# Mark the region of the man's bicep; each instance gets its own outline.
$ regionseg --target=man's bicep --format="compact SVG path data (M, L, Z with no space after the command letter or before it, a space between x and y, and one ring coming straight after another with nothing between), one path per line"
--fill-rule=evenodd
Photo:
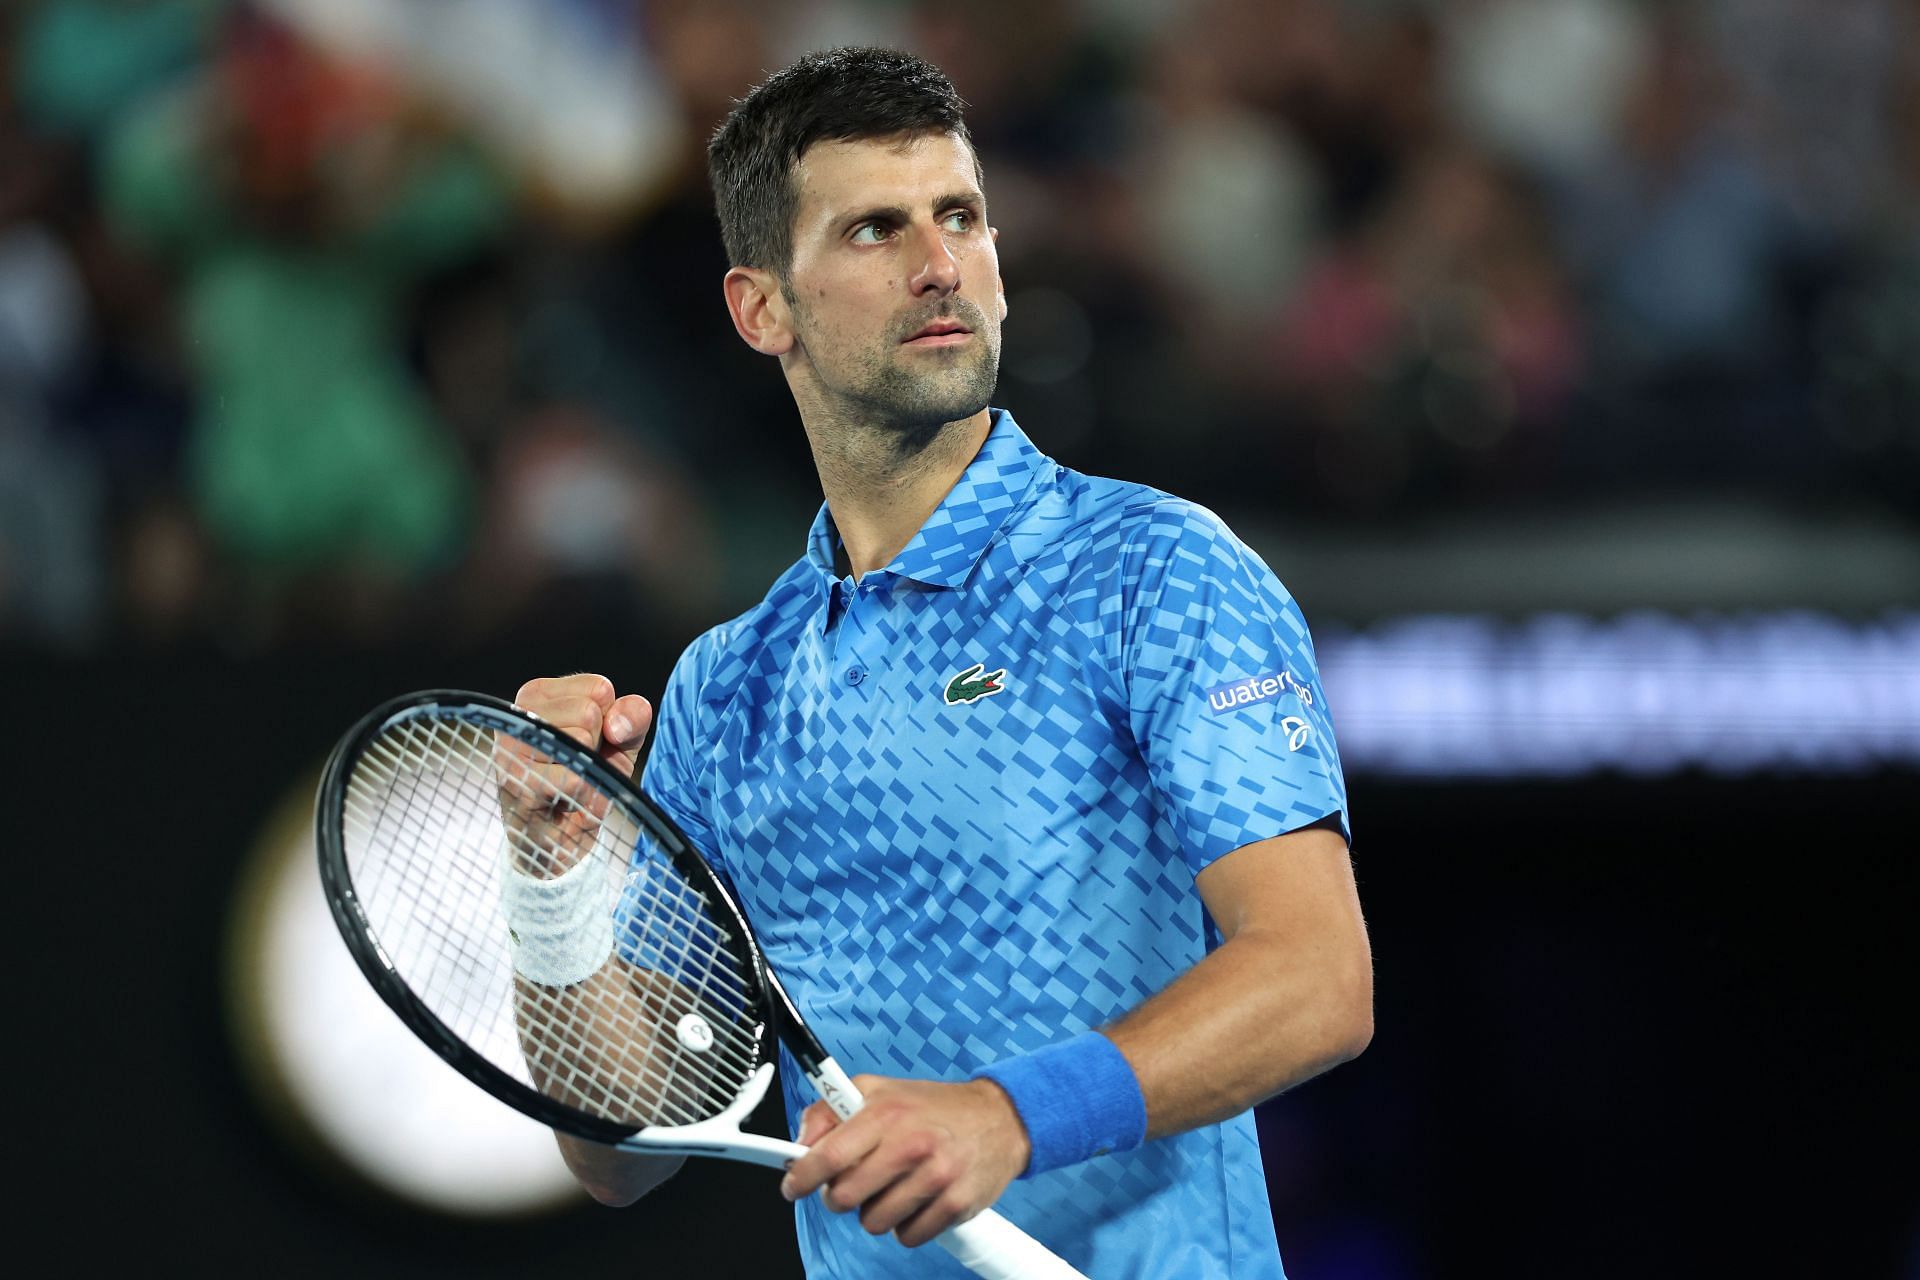
M1195 883L1208 913L1227 940L1246 929L1255 929L1303 947L1331 948L1330 959L1366 953L1366 937L1348 845L1332 815L1308 827L1248 844L1213 861L1198 873Z

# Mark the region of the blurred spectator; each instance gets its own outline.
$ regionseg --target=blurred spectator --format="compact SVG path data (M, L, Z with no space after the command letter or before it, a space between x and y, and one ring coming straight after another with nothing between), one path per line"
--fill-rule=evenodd
M903 42L946 67L972 106L1011 305L999 393L1065 462L1202 493L1257 525L1279 516L1349 527L1416 512L1512 512L1577 495L1615 501L1678 485L1920 508L1920 124L1920 38L1902 0L1719 0L1678 9L1619 0L1202 0L986 0L970 9L910 0L373 0L211 0L39 0L0 15L0 609L9 633L74 646L105 635L115 606L143 644L217 635L251 645L405 634L407 617L458 607L493 636L546 612L556 583L607 585L606 627L724 608L785 561L819 497L777 368L738 343L718 297L724 263L704 173L704 141L732 98L804 47ZM632 514L578 514L589 489Z
M1899 95L1899 76L1912 77L1911 51L1920 39L1920 10L1906 0L1711 0L1703 34L1725 71L1737 105L1737 131L1753 148L1771 183L1811 232L1828 238L1857 232L1879 204L1898 189L1900 165L1888 163L1898 144L1898 126L1888 107Z
M80 272L64 244L44 225L10 215L0 208L0 380L13 394L30 396L57 388L71 373L85 341L89 322L89 306Z
M521 333L533 401L584 404L649 448L683 457L706 490L751 512L769 492L793 495L796 467L805 476L808 454L776 366L748 351L733 332L719 284L727 268L705 172L705 139L735 96L772 66L772 31L751 0L646 4L640 21L680 128L667 147L674 160L650 203L614 234L552 242L529 257Z
M1584 169L1564 187L1562 226L1567 255L1587 300L1594 341L1593 409L1569 452L1569 470L1585 486L1605 493L1636 477L1723 490L1763 482L1781 490L1800 490L1822 459L1822 445L1808 428L1810 375L1788 284L1801 239L1794 217L1740 122L1729 83L1691 10L1659 17L1615 147L1605 160Z
M0 403L0 637L20 636L71 651L89 647L97 637L106 600L103 547L99 544L103 519L101 487L90 457L46 432L44 424L20 414L18 402Z
M1914 356L1920 349L1920 42L1908 41L1900 64L1903 70L1885 104L1891 152L1865 230L1838 283L1823 298L1814 318L1812 336L1819 373L1817 416L1828 437L1837 442L1853 462L1853 487L1890 498L1896 509L1920 510L1920 363Z
M1617 0L1470 0L1438 7L1446 21L1447 90L1464 135L1505 158L1543 176L1566 176L1600 160L1616 136L1637 69L1644 59L1646 38L1641 7Z
M55 137L91 138L108 128L125 109L198 67L210 27L228 0L44 0L25 6L19 47L20 83L17 89L36 130Z
M700 629L711 623L720 593L720 563L714 528L674 462L581 407L556 404L529 414L510 434L493 470L497 480L486 501L466 598L473 625L492 631L522 617L540 617L548 635L567 632L613 634L642 625Z
M187 504L171 492L157 489L144 496L126 518L116 569L126 638L147 646L173 646L216 635L230 643L239 638L229 633L241 619L234 601L220 598L213 580L217 568L201 525Z
M90 309L79 266L47 220L60 179L60 164L52 149L26 131L14 89L14 30L10 21L0 21L0 636L27 636L38 642L77 650L96 640L105 607L104 495L97 462L88 452L54 434L51 418L56 397L80 363L88 335Z
M423 274L457 261L500 227L505 209L502 191L477 156L412 113L402 90L371 71L331 61L270 17L239 7L223 23L214 60L194 82L147 105L113 134L104 155L103 192L110 213L129 241L175 264L202 397L189 455L195 504L218 546L266 585L306 571L351 567L374 578L398 581L453 560L459 553L470 481L459 445L442 429L399 357L409 289Z
M1395 504L1418 480L1428 496L1469 479L1468 492L1537 486L1552 467L1548 439L1557 432L1584 361L1582 328L1569 287L1551 253L1545 225L1524 182L1457 145L1436 151L1408 171L1404 184L1373 222L1318 262L1278 323L1273 369L1316 428L1313 475L1335 505L1372 512Z
M1683 18L1668 18L1658 25L1649 60L1629 101L1623 134L1612 155L1584 172L1573 187L1568 226L1577 264L1586 272L1598 319L1625 376L1653 377L1690 367L1743 374L1775 363L1784 334L1776 307L1774 270L1786 236L1785 213L1749 145L1726 124L1724 83L1710 53Z
M1233 31L1232 10L1258 6L1261 0L1211 0L1209 11L1171 28L1150 71L1149 116L1137 145L1136 174L1142 213L1141 242L1145 258L1165 278L1172 304L1217 323L1202 326L1207 340L1216 340L1219 330L1244 330L1248 319L1291 291L1311 244L1320 213L1319 179L1308 154L1276 118L1249 105L1229 77L1234 67L1221 56L1222 33Z

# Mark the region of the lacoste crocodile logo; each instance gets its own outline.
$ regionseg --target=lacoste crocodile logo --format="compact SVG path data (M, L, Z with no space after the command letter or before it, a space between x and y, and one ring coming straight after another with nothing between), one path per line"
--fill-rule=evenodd
M971 703L983 697L1003 692L1005 687L1000 681L1006 676L1005 668L983 675L985 663L977 663L953 677L946 686L943 700L950 705Z

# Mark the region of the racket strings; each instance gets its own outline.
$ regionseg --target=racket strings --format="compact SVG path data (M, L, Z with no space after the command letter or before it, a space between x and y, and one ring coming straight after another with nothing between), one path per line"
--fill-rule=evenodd
M621 1005L607 1003L604 991L596 1001L578 993L561 1006L550 1000L522 1008L522 1020L569 1049L566 1054L541 1054L534 1045L533 1064L543 1068L536 1083L554 1095L577 1103L598 1098L594 1113L628 1122L657 1115L655 1122L686 1123L696 1117L687 1111L715 1091L677 1087L675 1082L690 1078L684 1053L668 1050L669 1061L647 1060L630 1064L625 1073L610 1070L605 1058L582 1068L582 1044L673 1044L656 1036L658 1023L669 1014L674 1021L696 1011L690 1000L656 1002L651 1019L621 1018ZM727 1044L728 1037L716 1035L720 1061L742 1073L751 1069L751 1059ZM420 913L409 924L429 926L429 936L446 936L448 925L444 912ZM431 754L433 744L414 742L405 754L417 768ZM466 791L478 778L487 789L497 786L501 778L468 768ZM410 803L399 810L402 829L419 825L413 820L419 805ZM558 795L548 797L556 814L572 797ZM443 976L437 967L426 971L426 983L434 986ZM584 1043L573 1024L586 1025L593 1033ZM486 865L469 854L461 859L464 866ZM712 991L711 969L700 987ZM418 725L409 729L417 739ZM479 756L469 751L469 762Z
M760 1060L759 1016L737 940L718 921L704 894L614 798L580 775L523 744L501 742L493 730L442 714L418 714L388 725L364 748L349 777L342 826L350 874L370 932L399 978L462 1041L514 1078L591 1115L625 1125L687 1125L706 1118L735 1097ZM515 975L502 903L503 874L509 863L523 874L556 873L585 859L595 863L614 926L616 956L586 981L564 988L544 987Z
M348 793L346 811L364 816L370 847L407 855L369 858L363 899L392 902L395 909L384 917L393 925L374 934L391 958L407 960L395 966L416 990L464 996L476 1006L461 1010L461 1022L448 1022L458 1031L476 1024L475 1015L506 989L499 983L456 983L451 975L486 951L486 918L469 907L486 892L483 824L465 820L480 793L474 779L453 771L462 761L431 739L420 724L402 724L369 747L386 765L373 773L390 784L372 804L361 798L358 773ZM362 870L354 867L356 883L361 883Z

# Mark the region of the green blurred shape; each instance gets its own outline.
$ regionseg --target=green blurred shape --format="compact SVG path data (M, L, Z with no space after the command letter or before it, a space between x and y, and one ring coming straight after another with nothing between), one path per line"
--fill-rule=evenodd
M15 89L20 107L33 128L50 135L92 137L108 126L123 109L196 65L204 52L214 16L225 6L225 0L41 0L23 13L16 52Z
M365 219L313 238L270 233L249 221L228 194L220 159L206 143L205 100L189 91L142 111L116 130L102 156L101 185L105 206L119 234L179 269L182 320L199 379L199 412L189 450L190 483L202 518L228 552L263 568L288 571L353 561L405 574L435 568L460 553L471 499L469 465L402 360L408 291L424 273L460 260L505 222L506 194L482 159L461 144L435 144L418 155Z

